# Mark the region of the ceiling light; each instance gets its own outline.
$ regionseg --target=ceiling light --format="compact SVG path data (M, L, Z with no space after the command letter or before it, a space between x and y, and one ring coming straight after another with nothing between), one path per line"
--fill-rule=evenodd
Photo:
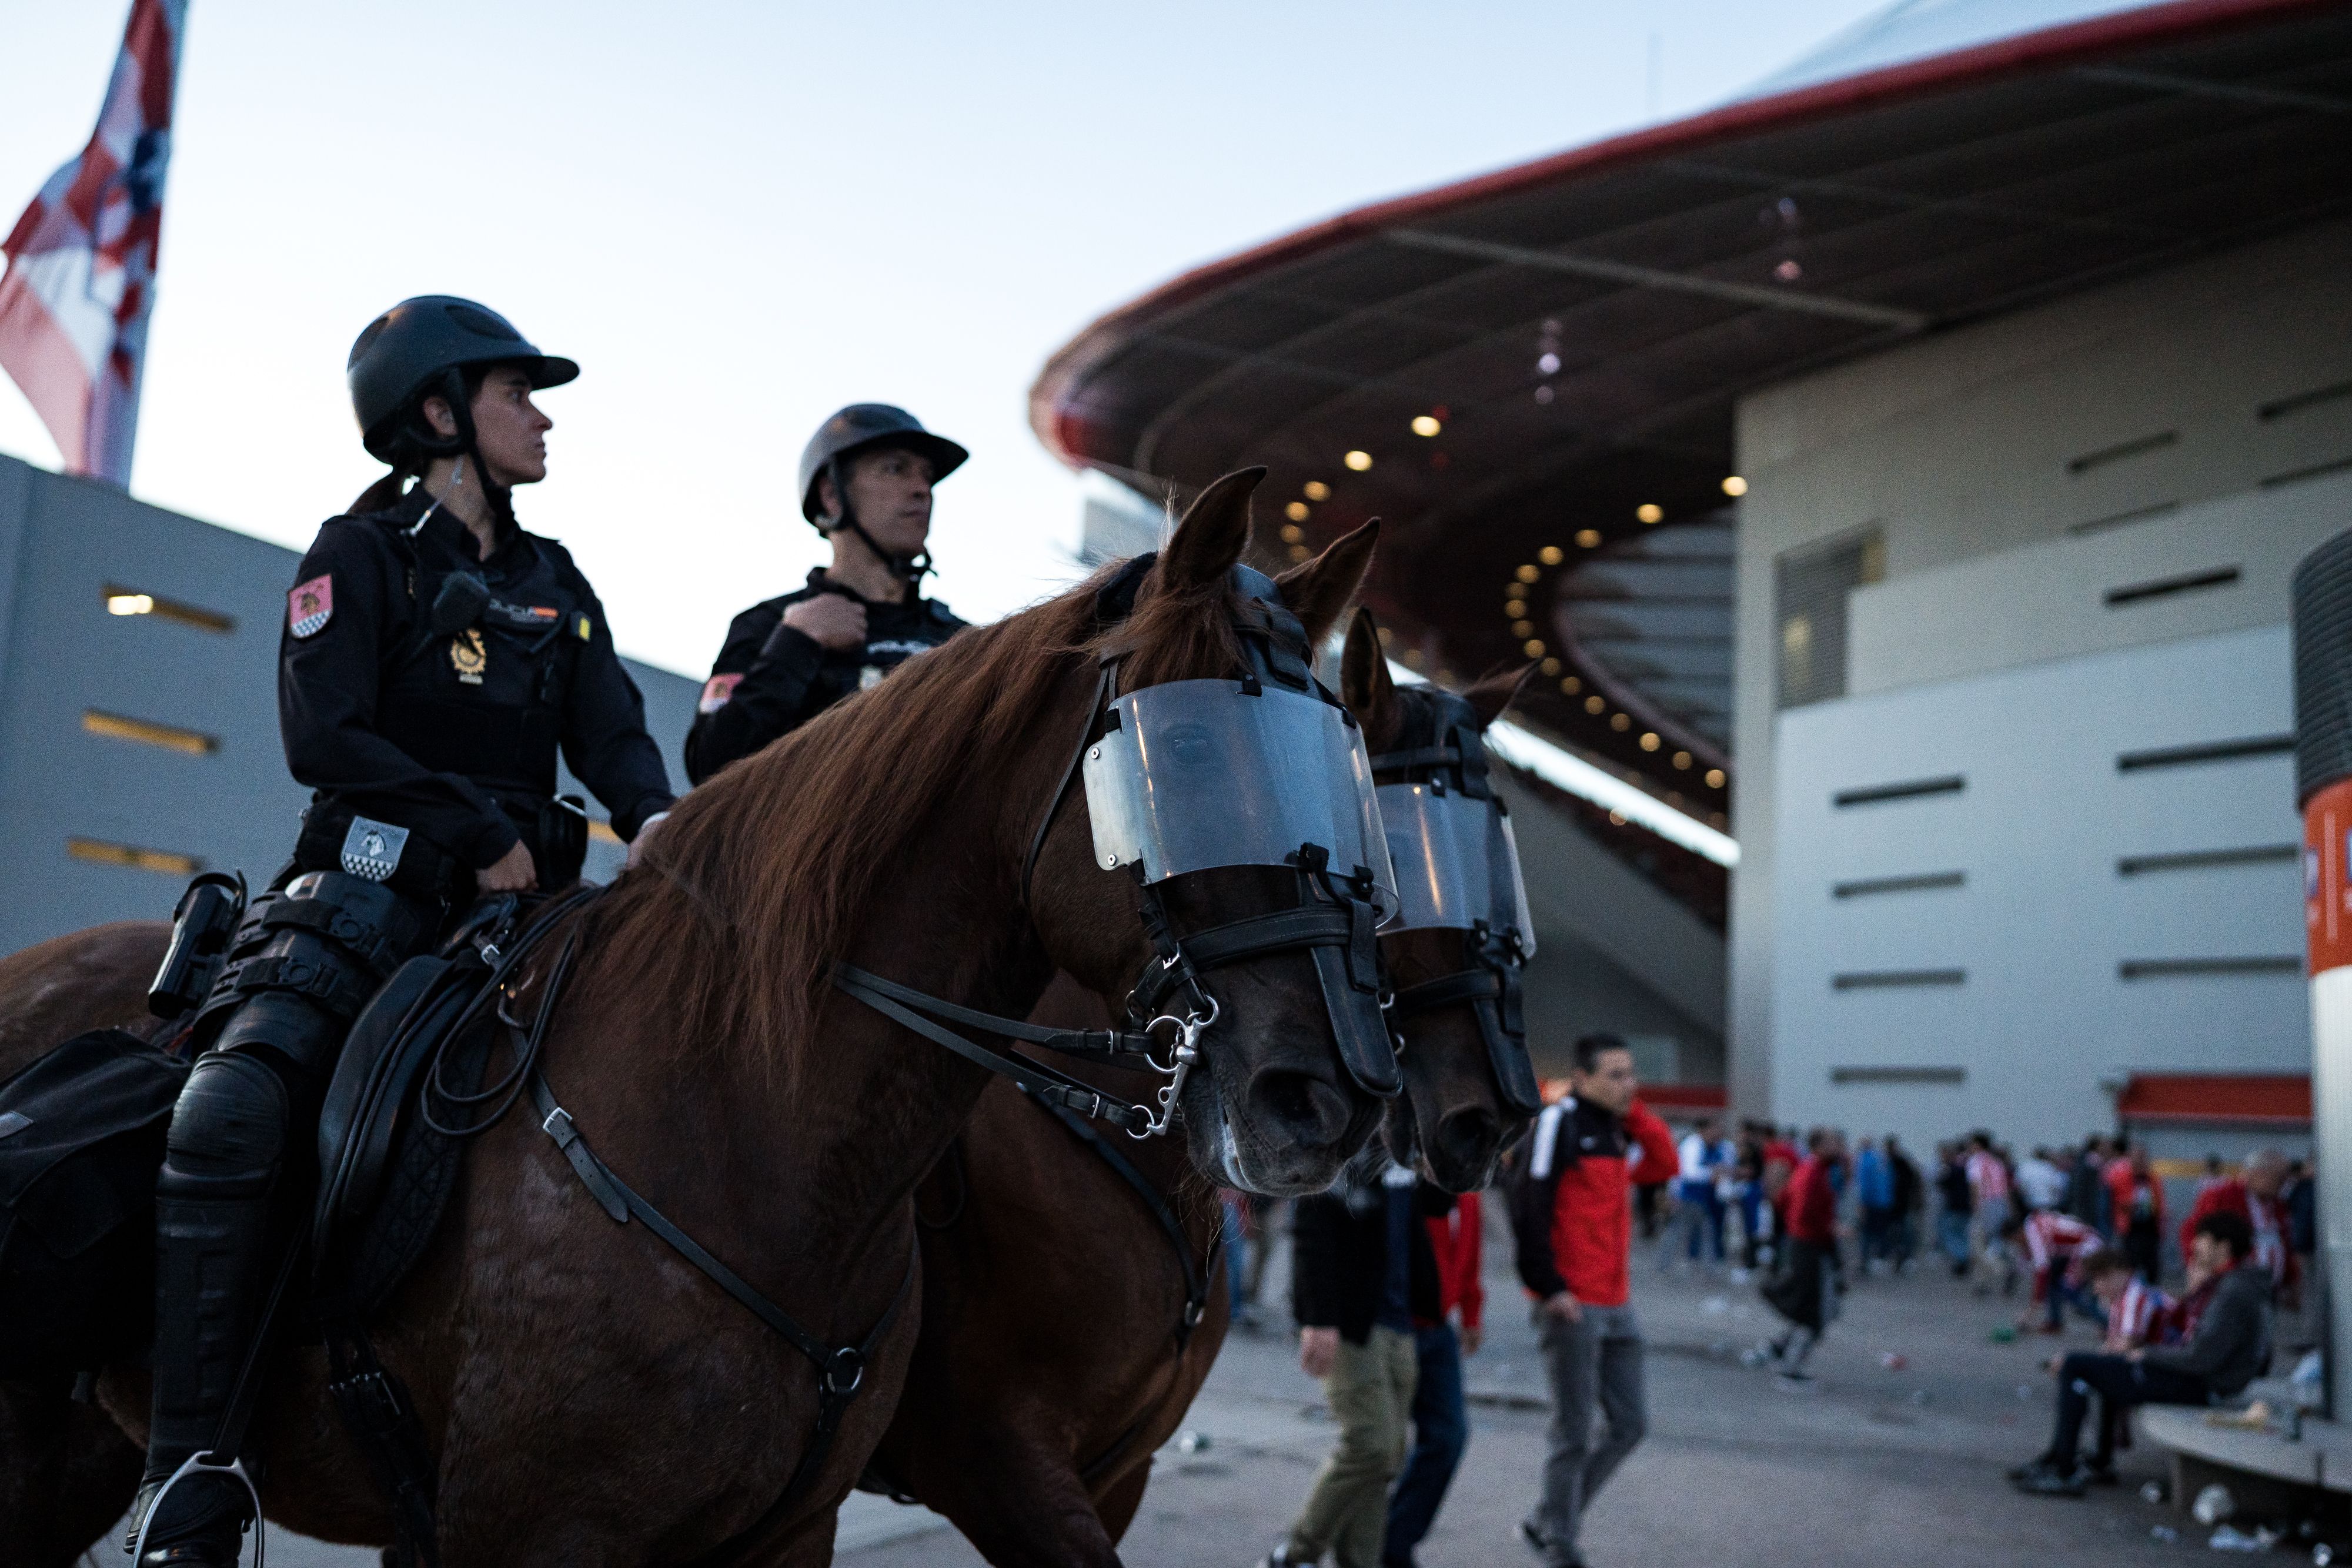
M1638 520L1644 524L1655 524L1661 521L1664 515L1662 507L1654 503L1644 503L1637 507L1635 513Z
M1692 754L1685 750L1678 750L1672 756L1672 765L1678 769L1686 769L1691 766L1693 759Z
M1304 534L1303 529L1294 524L1285 524L1280 530L1280 536L1285 544L1295 544L1303 542Z
M1622 733L1630 729L1631 722L1629 716L1622 712L1612 716L1611 726L1612 730Z
M1304 544L1294 543L1288 546L1286 553L1289 559L1295 562L1302 562L1307 559L1311 552Z
M1639 742L1641 748L1646 752L1654 752L1659 749L1661 743L1659 736L1654 732L1645 732L1641 737Z
M1541 673L1547 676L1558 675L1562 666L1558 657L1547 657L1542 661Z
M1554 389L1549 385L1540 385L1533 392L1534 400L1539 404L1548 405L1554 401Z
M1411 423L1411 428L1415 434L1425 437L1433 437L1440 434L1443 427L1441 423L1436 417L1427 414L1414 416Z
M1726 495L1736 497L1744 495L1748 489L1748 483L1745 478L1738 475L1732 475L1724 478L1721 483L1721 488Z
M1549 566L1559 564L1564 557L1564 553L1559 547L1547 545L1538 551L1538 559L1541 564Z
M1378 640L1383 647L1390 645L1393 639L1393 632L1391 627L1381 625L1377 630Z
M1538 357L1538 367L1540 373L1548 376L1558 372L1561 367L1561 361L1557 353L1547 350Z
M1308 500L1318 502L1327 500L1331 493L1329 487L1324 481L1308 481L1303 487L1303 492Z
M1609 820L1612 825L1622 827L1626 824L1627 819L1624 813L1619 810L1612 810L1609 813Z
M1537 580L1540 574L1538 569L1531 564L1523 564L1516 569L1515 574L1520 582L1531 584Z
M1560 689L1564 694L1573 695L1581 690L1580 677L1570 674L1560 680Z
M1373 465L1373 459L1370 454L1361 450L1350 450L1345 455L1343 461L1346 467L1352 471L1360 472L1369 470Z
M1727 775L1719 768L1710 768L1704 777L1708 788L1719 789L1725 786Z
M1303 522L1309 517L1311 508L1304 502L1296 500L1287 504L1285 509L1286 515L1293 522Z
M1801 264L1792 258L1780 262L1774 268L1774 277L1784 283L1792 283L1803 277L1803 269Z
M152 613L154 608L154 599L146 593L118 593L107 596L106 603L109 613L118 616L133 616Z
M1604 700L1598 693L1587 697L1583 705L1587 713L1597 716L1604 711L1606 705Z
M1578 531L1574 538L1574 542L1580 547L1588 549L1597 548L1601 542L1601 537L1598 530L1589 528Z
M1522 619L1513 621L1511 631L1514 636L1523 638L1530 636L1535 629L1531 621Z
M1534 659L1542 657L1545 652L1545 644L1540 639L1530 639L1523 643L1523 650L1528 658Z

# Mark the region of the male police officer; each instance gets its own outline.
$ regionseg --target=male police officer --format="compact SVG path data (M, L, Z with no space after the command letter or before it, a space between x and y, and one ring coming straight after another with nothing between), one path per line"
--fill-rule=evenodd
M919 580L931 570L927 549L934 486L967 460L965 448L927 431L910 413L888 404L853 404L829 417L807 444L798 470L803 514L833 545L831 566L811 571L806 587L755 606L736 617L702 695L685 747L688 774L698 786L727 764L765 747L914 654L944 642L965 624L941 604L919 597Z

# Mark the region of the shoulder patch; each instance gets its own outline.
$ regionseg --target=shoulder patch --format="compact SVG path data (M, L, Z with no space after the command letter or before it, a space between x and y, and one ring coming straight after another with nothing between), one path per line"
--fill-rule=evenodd
M731 699L732 693L744 677L741 673L713 674L706 684L698 703L698 713L707 715L717 712Z
M289 594L289 631L295 639L307 639L324 628L332 615L332 574L326 573L296 586Z

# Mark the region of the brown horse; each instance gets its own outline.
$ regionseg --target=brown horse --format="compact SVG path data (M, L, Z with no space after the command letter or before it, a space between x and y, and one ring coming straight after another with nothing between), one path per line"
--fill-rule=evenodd
M1186 1269L1160 1224L1125 1176L1043 1107L1004 1084L989 1089L953 1153L917 1189L924 1256L925 1321L896 1417L874 1457L878 1476L948 1518L999 1568L1118 1564L1117 1546L1144 1496L1154 1452L1175 1430L1213 1363L1228 1328L1228 1295L1218 1268L1221 1211L1214 1189L1171 1149L1115 1137L1110 1145L1137 1167L1181 1228L1194 1278L1209 1285L1202 1321L1185 1333ZM1399 1027L1405 1091L1387 1113L1390 1147L1439 1185L1461 1193L1485 1186L1503 1149L1528 1124L1529 1113L1509 1103L1472 1009L1462 1003L1417 1015ZM1343 690L1374 754L1393 751L1435 728L1435 692L1390 681L1371 618L1360 611L1343 655ZM1381 936L1381 953L1397 989L1468 968L1459 931L1420 930ZM1062 1027L1103 1028L1108 1009L1067 981L1056 981L1038 1016ZM1482 729L1502 713L1526 677L1517 671L1464 693ZM1116 1092L1126 1086L1111 1074L1090 1074Z
M1119 623L1097 625L1094 584L960 638L700 789L676 810L648 860L583 915L575 978L558 1004L544 1058L552 1087L603 1159L758 1289L829 1343L856 1343L885 1314L909 1271L913 1187L973 1111L986 1076L825 986L842 962L994 1015L1026 1014L1057 967L1103 993L1124 987L1153 954L1129 877L1097 869L1084 794L1056 800L1058 769L1090 717L1101 656L1117 652L1123 689L1242 671L1228 571L1244 544L1254 472L1220 480L1193 505ZM911 1307L877 1346L815 1484L751 1542L732 1540L769 1509L810 1442L818 1398L809 1363L649 1234L609 1221L531 1118L509 1117L477 1143L441 1239L374 1327L379 1352L413 1394L438 1469L439 1553L446 1565L685 1562L730 1543L735 1562L819 1563L830 1557L833 1512L887 1424L919 1324ZM1381 1106L1342 1070L1318 974L1303 953L1249 957L1210 977L1223 1011L1181 1102L1192 1154L1276 1192L1321 1186L1377 1125ZM250 1445L271 1519L324 1540L381 1543L391 1535L385 1505L329 1410L320 1353L293 1347L277 1357ZM0 1001L43 1009L43 1037L121 1019L122 970L100 996L86 936L8 976ZM1313 639L1337 626L1371 555L1369 527L1284 577L1282 593ZM1172 879L1160 893L1179 935L1267 908L1270 876L1239 867ZM146 1425L144 1376L114 1367L98 1380L100 1403L135 1440ZM54 996L66 968L94 998L77 1017ZM1024 863L1044 820L1029 908L1020 906ZM0 1518L0 1541L33 1535Z

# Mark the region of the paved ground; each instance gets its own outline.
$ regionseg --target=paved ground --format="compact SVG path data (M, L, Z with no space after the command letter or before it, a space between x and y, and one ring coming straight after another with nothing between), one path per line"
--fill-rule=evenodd
M2014 1312L1933 1277L1862 1282L1815 1361L1817 1392L1792 1396L1737 1362L1737 1349L1763 1333L1769 1316L1748 1288L1642 1270L1635 1288L1648 1338L1652 1433L1592 1509L1584 1547L1595 1568L1774 1562L1814 1565L1948 1563L1991 1568L2143 1564L2203 1545L2203 1531L2183 1530L2181 1545L2167 1547L2150 1531L2186 1521L2139 1499L2136 1488L2163 1469L2145 1450L2126 1457L2126 1486L2079 1502L2023 1499L2007 1486L2000 1472L2046 1442L2052 1383L2038 1368L2048 1343L1991 1344L1988 1332ZM1186 1568L1251 1564L1279 1537L1330 1438L1316 1385L1297 1370L1286 1335L1230 1341L1190 1420L1210 1446L1189 1456L1163 1449L1150 1494L1121 1550L1129 1563ZM1489 1286L1501 1303L1487 1347L1471 1364L1474 1435L1465 1463L1420 1560L1430 1568L1532 1563L1511 1531L1531 1503L1546 1425L1531 1330L1504 1279ZM852 1568L979 1564L961 1538L939 1532L843 1554ZM1880 1367L1886 1350L1909 1357L1899 1374Z
M2205 1547L2204 1531L2137 1495L2139 1482L2163 1474L2160 1458L2143 1449L2125 1456L2126 1486L2078 1502L2021 1498L2000 1473L2045 1443L2052 1385L2039 1368L2049 1342L1990 1343L2015 1305L1976 1299L1941 1275L1860 1281L1816 1361L1817 1391L1792 1396L1736 1359L1771 1321L1749 1287L1680 1274L1663 1278L1646 1264L1637 1270L1636 1297L1650 1343L1651 1435L1593 1508L1584 1545L1596 1568L1759 1563L1833 1565L1943 1563L1979 1568L2090 1568L2160 1563ZM1286 1330L1231 1339L1188 1424L1207 1446L1158 1456L1153 1484L1122 1548L1129 1563L1180 1568L1252 1564L1279 1537L1330 1439L1318 1389L1297 1369ZM1466 1462L1420 1561L1433 1568L1530 1563L1511 1531L1531 1502L1547 1420L1533 1340L1515 1283L1498 1270L1488 1281L1495 1311L1486 1349L1471 1362L1474 1433ZM958 1568L982 1561L957 1535L925 1512L860 1496L845 1513L839 1541L846 1568ZM268 1558L283 1568L373 1568L373 1557L274 1534ZM1909 1358L1899 1373L1881 1367L1886 1351ZM2179 1528L2177 1544L2157 1539L2156 1527ZM2067 1343L2085 1344L2089 1330L2077 1325Z

